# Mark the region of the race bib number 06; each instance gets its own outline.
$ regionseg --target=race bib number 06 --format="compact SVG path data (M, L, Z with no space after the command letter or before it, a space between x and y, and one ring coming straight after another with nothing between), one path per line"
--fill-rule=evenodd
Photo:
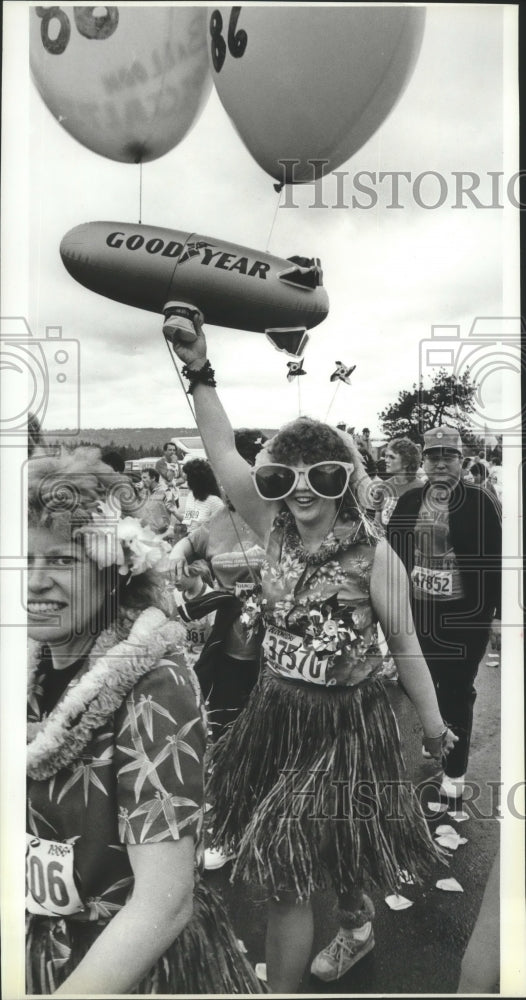
M263 649L267 664L272 671L286 678L290 678L318 684L326 685L327 660L319 658L314 651L305 648L301 637L274 626L268 626L263 642Z
M76 888L73 875L74 853L72 845L41 839L26 833L26 909L33 914L64 916L85 910Z
M426 569L418 566L414 566L411 576L413 588L421 593L432 595L449 596L452 594L452 571L434 570Z

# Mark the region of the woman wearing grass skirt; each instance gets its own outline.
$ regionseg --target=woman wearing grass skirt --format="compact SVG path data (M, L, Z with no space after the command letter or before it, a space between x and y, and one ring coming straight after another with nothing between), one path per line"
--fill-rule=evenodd
M144 993L184 994L261 992L253 973L241 954L221 902L199 881L196 871L203 821L203 763L206 729L197 680L183 660L184 624L169 620L161 608L160 570L170 547L136 517L137 501L129 482L102 462L96 449L80 449L65 458L35 457L29 464L28 627L29 635L26 884L26 990L28 994L82 995Z
M236 451L233 432L215 390L214 373L206 357L206 342L197 318L195 342L183 344L170 334L194 398L199 428L215 471L233 504L267 549L260 597L252 600L252 616L262 615L266 627L262 648L263 670L246 708L214 748L209 800L216 845L238 853L233 875L266 886L270 894L266 956L269 988L276 993L296 992L309 961L313 939L312 894L331 880L338 894L341 928L334 942L315 959L312 970L323 979L336 979L373 947L373 904L363 890L366 877L390 892L399 885L401 868L421 879L439 858L412 786L404 780L397 726L377 673L382 661L376 639L376 622L380 621L406 688L420 716L429 749L439 758L455 741L440 715L432 682L414 634L409 607L407 579L399 561L362 515L349 484L357 488L364 471L352 439L319 422L301 418L279 431L258 456L252 471Z

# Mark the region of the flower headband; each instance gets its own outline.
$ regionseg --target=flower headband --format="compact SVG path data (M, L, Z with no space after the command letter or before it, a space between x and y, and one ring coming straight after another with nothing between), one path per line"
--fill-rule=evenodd
M112 505L98 501L96 510L92 511L90 523L84 525L77 530L76 535L82 535L86 553L102 570L116 564L120 575L136 576L154 568L159 572L169 568L169 563L167 557L172 547L148 526L143 526L138 518L131 516L123 517L116 498L112 498Z

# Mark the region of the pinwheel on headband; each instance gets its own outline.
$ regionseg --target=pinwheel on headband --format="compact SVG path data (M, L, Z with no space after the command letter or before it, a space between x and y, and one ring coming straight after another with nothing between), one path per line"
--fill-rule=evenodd
M356 367L356 365L348 367L341 362L336 360L336 368L330 377L330 381L333 382L339 380L350 386L350 378Z
M287 375L287 379L290 383L294 378L298 376L307 374L303 367L303 359L299 359L298 361L293 361L286 363L289 370Z

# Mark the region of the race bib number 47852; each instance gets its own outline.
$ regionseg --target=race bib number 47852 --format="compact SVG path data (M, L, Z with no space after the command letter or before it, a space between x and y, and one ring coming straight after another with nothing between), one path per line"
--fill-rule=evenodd
M327 660L319 658L314 651L304 647L302 638L283 629L273 626L269 626L266 631L263 642L263 647L266 663L272 671L283 677L319 684L326 685Z
M60 916L73 914L84 910L84 906L78 894L73 875L74 859L74 850L72 845L46 840L26 833L26 908L30 913Z
M419 566L414 566L411 577L414 590L422 594L426 594L430 596L452 596L452 570L436 570L423 568Z

